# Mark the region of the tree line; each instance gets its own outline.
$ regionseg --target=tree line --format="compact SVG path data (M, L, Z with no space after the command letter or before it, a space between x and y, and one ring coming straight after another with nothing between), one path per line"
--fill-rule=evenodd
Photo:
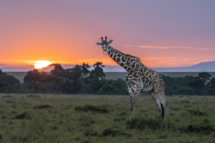
M59 64L53 64L49 66L54 66L54 69L50 73L44 72L40 72L36 69L27 72L26 76L24 78L24 82L21 84L19 80L14 77L15 76L8 75L0 70L0 93L50 93L83 94L93 94L116 95L128 95L127 85L124 80L120 79L115 80L109 79L105 79L105 74L103 71L104 64L103 66L101 62L98 62L93 65L94 69L90 71L89 69L90 67L89 65L84 63L81 65L75 65L73 68L65 69Z
M103 66L101 62L98 62L93 65L94 69L90 71L89 69L90 67L89 65L84 63L81 65L75 65L73 68L65 69L59 64L54 64L50 65L55 67L50 73L44 72L40 72L36 69L27 72L26 76L24 78L24 82L22 83L17 79L15 77L2 72L0 68L0 93L48 93L83 94L93 94L116 95L128 95L127 85L125 81L121 79L114 80L110 79L105 79L105 74L103 71L104 64ZM210 74L206 72L201 72L203 73L199 73L198 77L189 76L183 77L172 78L168 76L161 75L165 83L165 91L166 95L215 95L215 78L211 78Z
M165 93L168 95L215 95L215 78L211 78L211 76L209 73L205 72L200 72L197 77L189 76L182 77L172 78L171 77L162 75L162 77L165 83Z

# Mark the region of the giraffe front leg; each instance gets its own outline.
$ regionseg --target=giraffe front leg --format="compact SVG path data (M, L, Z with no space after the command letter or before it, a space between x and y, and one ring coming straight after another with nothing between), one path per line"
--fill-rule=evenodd
M130 97L130 101L131 107L130 108L131 114L130 119L134 118L133 117L134 105L133 99L134 95L134 94L131 88L131 87L128 86L128 90Z
M128 81L128 77L126 76L125 82L126 81L128 88L128 90L130 97L131 109L130 107L131 112L131 116L130 119L132 120L133 119L134 109L135 104L138 96L140 92L142 87L141 88L141 84L136 84L132 86Z
M133 92L133 96L131 98L131 120L132 120L134 116L133 117L135 104L136 103L138 95L139 95L140 91L141 90L137 90Z
M136 101L135 97L134 96L129 98L131 98L131 109L130 107L131 113L130 120L134 119L133 118L134 110L134 108Z

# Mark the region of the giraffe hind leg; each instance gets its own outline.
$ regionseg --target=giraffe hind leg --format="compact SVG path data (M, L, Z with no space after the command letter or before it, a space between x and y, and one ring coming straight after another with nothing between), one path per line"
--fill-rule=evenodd
M164 109L166 113L166 116L169 124L169 122L170 122L168 110L168 107L166 103L164 101L164 105L163 103L164 106L165 104Z
M164 108L162 104L160 104L161 106L162 111L161 112L161 116L163 120L165 113L165 112Z
M127 82L128 89L130 96L130 103L131 105L130 109L131 113L130 120L134 119L133 118L133 116L135 101L134 99L135 95L134 97L134 92L131 87L130 87L128 83Z
M165 101L164 94L162 93L157 93L158 97L160 100L162 106L164 110L163 115L165 111L165 113L169 124L170 121L169 118L168 107Z
M158 97L155 92L156 91L150 91L149 93L152 97L152 98L157 106L160 116L163 118L165 113L164 110L164 109Z

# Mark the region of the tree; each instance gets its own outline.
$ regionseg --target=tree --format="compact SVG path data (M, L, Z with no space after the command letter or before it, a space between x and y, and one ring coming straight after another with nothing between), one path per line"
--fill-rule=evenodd
M27 88L31 90L32 92L37 93L42 93L40 92L44 93L49 91L48 90L47 87L42 84L38 81L31 81L31 82L27 84Z
M103 81L102 79L103 83L101 87L97 92L97 94L111 94L124 95L128 95L128 91L126 83L122 79L112 80L107 80L103 79Z
M24 78L24 83L30 83L32 81L41 81L41 75L38 70L34 69L33 71L28 71L26 76Z
M173 95L173 93L174 93L172 88L168 86L165 86L165 94L168 95Z
M88 69L91 67L87 64L84 63L80 66L82 71L83 76L85 76L89 74L90 72Z
M105 81L103 80L105 79L99 80L100 79L96 76L90 80L90 85L89 83L91 91L93 94L97 94L98 90L101 88Z
M96 94L100 88L101 88L104 83L102 82L104 82L103 77L105 77L105 75L102 68L105 67L101 62L97 62L97 64L96 62L93 66L96 68L90 72L90 77L89 75L90 82L90 86L92 93Z
M82 82L85 84L89 84L90 80L89 82L89 77L86 76L91 73L90 72L88 69L91 67L87 64L83 63L81 67L80 65L82 72Z
M5 72L4 74L0 68L0 70L0 75L7 75Z
M2 73L0 76L0 91L1 93L5 93L14 92L14 93L19 91L20 85L20 81L13 76Z
M193 80L188 83L189 87L193 89L194 93L198 95L202 95L203 91L201 90L203 89L205 85L203 80L199 79L195 79L197 80Z
M102 62L98 62L93 65L95 68L95 69L91 71L90 76L90 77L88 78L93 79L94 77L101 78L105 77L105 75L102 68L106 66L102 65Z
M82 71L80 66L76 65L75 67L69 69L65 69L64 75L63 77L65 80L65 82L63 82L61 87L63 92L70 93L68 94L75 93L79 93L80 90L82 86L81 79L82 75Z
M208 84L208 88L209 88L207 92L207 95L215 95L215 78L212 78Z
M57 76L62 77L63 76L65 71L64 71L63 67L59 64L52 64L49 66L54 66L54 69L52 70L51 71L52 74Z
M215 88L211 88L207 91L207 95L215 95Z
M208 84L209 88L215 88L215 78L212 78Z
M210 78L211 76L209 73L205 72L202 72L198 74L198 77L204 81L205 84Z

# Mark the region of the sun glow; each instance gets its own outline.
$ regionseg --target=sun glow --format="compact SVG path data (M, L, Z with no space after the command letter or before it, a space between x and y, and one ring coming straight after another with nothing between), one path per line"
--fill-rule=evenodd
M46 67L52 63L48 61L38 61L34 64L34 68L37 69L41 69L45 67Z

